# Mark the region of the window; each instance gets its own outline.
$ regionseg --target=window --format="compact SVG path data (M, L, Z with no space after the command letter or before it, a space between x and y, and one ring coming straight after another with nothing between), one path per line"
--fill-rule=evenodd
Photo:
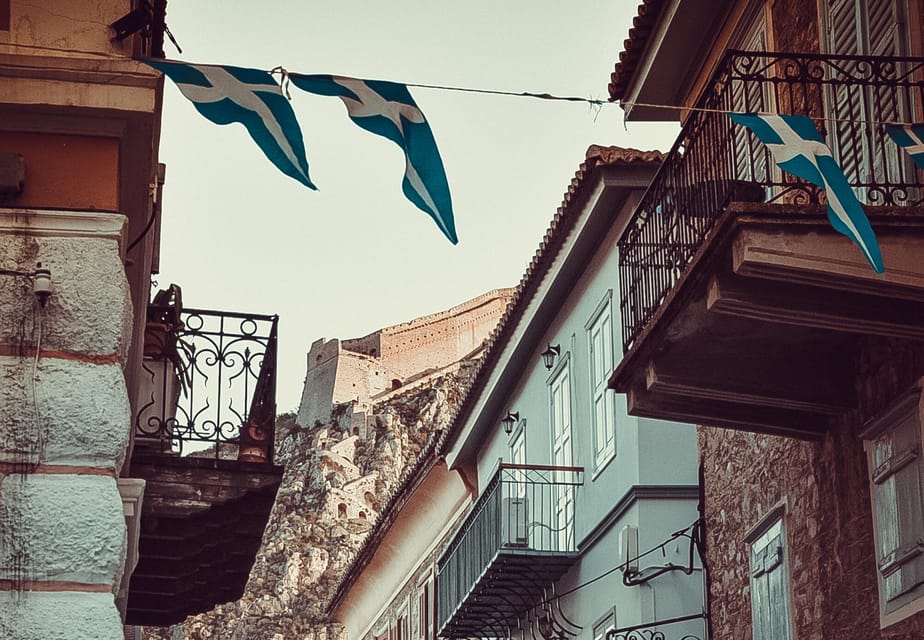
M434 616L435 611L434 604L433 579L431 574L419 587L418 594L418 636L419 640L434 640L435 635L434 630L435 623Z
M615 394L607 388L608 378L613 369L613 334L611 304L612 290L609 290L586 327L588 335L590 368L592 417L594 440L594 468L599 469L615 455Z
M924 601L899 612L924 594L924 513L922 509L922 481L920 388L916 388L903 397L882 415L870 422L863 434L868 460L880 599L881 623L886 626L924 607Z
M616 622L615 607L607 611L605 615L598 619L593 626L593 640L605 640L607 632L614 630Z
M525 418L520 420L512 435L510 443L510 461L515 464L526 464L525 429Z
M549 381L552 446L552 458L554 466L573 466L572 444L572 419L570 361L566 353ZM569 485L556 485L556 527L558 550L571 550L574 542L573 528L574 510L574 499L573 488Z
M833 128L828 140L849 182L881 182L899 175L900 167L910 162L897 145L881 143L882 132L873 126L861 126L864 121L907 121L907 105L899 103L893 90L889 86L857 88L842 82L826 88L826 116L830 121L841 123ZM906 0L822 0L821 14L825 36L823 45L830 54L886 56L909 55L910 48L906 21L907 11ZM844 63L849 75L864 76L863 62ZM865 200L869 196L860 188L858 195Z
M782 507L772 511L762 524L747 537L750 547L750 581L753 640L792 640L789 598L788 577Z
M396 617L393 638L396 640L411 640L409 631L408 607L406 603L399 612Z

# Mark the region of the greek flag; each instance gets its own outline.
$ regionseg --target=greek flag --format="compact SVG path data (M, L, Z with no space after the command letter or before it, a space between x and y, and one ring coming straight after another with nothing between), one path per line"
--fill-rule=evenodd
M271 162L284 173L310 188L317 189L308 176L308 166L301 132L293 110L279 86L268 72L255 69L213 65L201 65L145 59L145 63L165 73L203 116L215 123L221 125L238 122L244 125L252 138Z
M862 207L852 190L847 180L811 119L802 115L764 115L737 113L728 113L729 117L735 122L749 128L769 148L779 168L825 189L828 204L827 209L828 219L834 228L857 244L876 273L883 273L884 269L878 242Z
M405 195L412 203L429 215L453 244L458 242L454 222L450 192L440 154L428 123L407 89L406 85L382 81L365 80L329 75L310 75L288 74L292 84L306 92L341 98L353 122L370 132L392 140L405 152L406 166L402 187Z
M886 125L886 131L895 143L901 147L911 156L918 167L924 170L924 123L915 123L902 125L890 124Z

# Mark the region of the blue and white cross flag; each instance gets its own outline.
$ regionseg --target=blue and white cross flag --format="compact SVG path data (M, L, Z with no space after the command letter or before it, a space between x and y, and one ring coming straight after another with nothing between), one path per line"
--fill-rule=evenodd
M876 273L883 273L884 269L879 245L868 219L842 171L811 119L802 115L795 115L728 113L729 117L735 122L749 128L770 150L778 166L784 170L824 189L828 200L827 211L828 219L834 228L857 244Z
M924 123L914 123L910 124L890 124L886 125L886 131L895 143L901 147L911 156L918 167L924 170Z
M405 196L415 205L430 216L440 229L454 245L458 242L454 222L450 192L442 161L434 138L428 123L404 84L327 75L303 75L290 73L289 78L292 84L306 92L341 98L347 109L350 119L363 129L391 140L404 150L406 166L402 187Z
M221 125L239 122L245 126L251 137L271 162L285 174L312 189L317 189L308 176L308 167L302 135L293 110L278 84L267 71L230 66L191 64L160 60L143 59L145 63L165 73L203 116L215 123Z

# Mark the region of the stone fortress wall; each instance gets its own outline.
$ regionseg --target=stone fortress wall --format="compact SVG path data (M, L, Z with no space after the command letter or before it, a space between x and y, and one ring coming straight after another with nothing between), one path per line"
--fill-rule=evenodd
M305 426L328 422L334 404L352 404L354 434L365 436L365 422L373 401L379 401L393 391L411 384L417 384L462 360L481 347L505 311L514 289L495 289L449 309L377 331L359 338L342 340L321 338L313 343L308 354L306 378L298 414L298 422Z

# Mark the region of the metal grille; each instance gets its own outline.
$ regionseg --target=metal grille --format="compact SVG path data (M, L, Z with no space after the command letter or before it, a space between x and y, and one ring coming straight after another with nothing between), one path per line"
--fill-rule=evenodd
M817 55L729 51L696 107L702 110L690 114L678 138L628 224L618 243L622 297L623 351L627 352L684 272L730 201L818 204L825 200L815 187L778 170L768 150L726 116L728 111L803 114L812 117L839 161L858 197L864 204L897 206L921 204L924 193L921 173L887 136L884 122L909 120L924 103L924 58Z
M476 585L499 552L537 555L575 553L573 510L562 509L561 505L572 498L575 487L583 483L583 468L509 464L503 462L438 563L438 628L442 629L455 611Z
M136 446L156 446L163 452L272 463L275 412L276 336L278 317L184 308L177 322L174 308L150 306L148 314L140 396L136 402L135 431ZM163 322L151 321L162 317Z

